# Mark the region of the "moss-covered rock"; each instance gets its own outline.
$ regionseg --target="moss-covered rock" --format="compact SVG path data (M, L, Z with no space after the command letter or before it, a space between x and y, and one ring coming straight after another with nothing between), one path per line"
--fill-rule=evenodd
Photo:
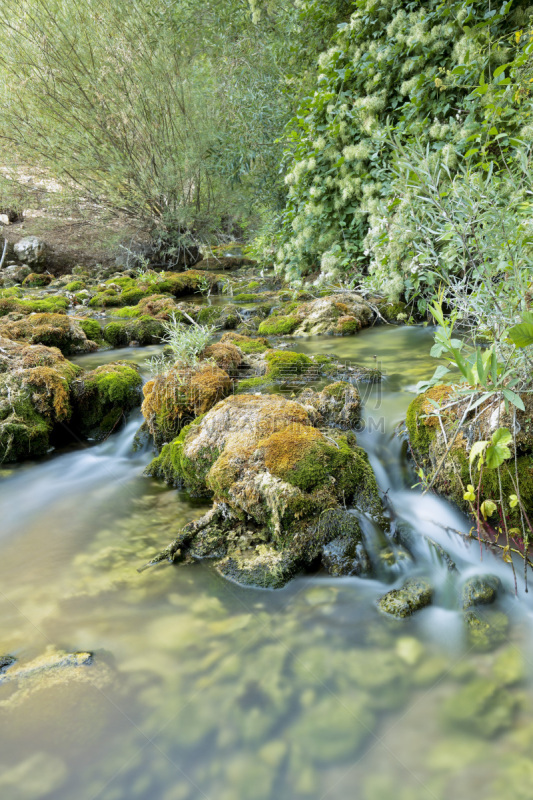
M0 317L4 316L13 312L25 315L36 313L64 314L69 306L69 299L59 296L53 296L41 298L21 299L14 296L4 296L0 298Z
M327 537L330 541L322 548L322 566L331 574L335 576L358 575L370 573L371 569L371 562L365 547L361 528L356 515L341 509L331 509L325 511L320 517L320 527L325 529Z
M464 584L462 590L462 599L463 609L466 610L474 606L490 604L496 600L498 593L501 589L501 583L498 577L493 575L479 575L467 579Z
M74 409L72 424L82 435L97 439L103 438L113 431L125 417L128 411L140 404L142 380L138 368L134 365L122 362L115 362L100 366L72 382L72 393Z
M272 314L260 324L258 333L268 335L285 335L292 334L296 336L319 335L329 334L338 335L352 335L371 323L373 316L372 310L362 297L354 293L348 292L337 295L330 295L302 303L292 302L273 310Z
M425 607L431 603L433 592L432 588L427 580L420 578L412 578L405 581L401 588L389 591L378 600L378 606L379 610L389 615L399 618L404 618L410 616L417 611Z
M412 452L418 464L422 466L428 480L432 480L435 490L449 498L465 511L471 511L470 503L464 498L465 488L471 482L477 487L479 472L472 478L469 457L472 444L477 441L489 441L497 428L506 426L510 431L514 427L511 410L505 408L503 399L499 407L495 407L493 399L486 400L484 404L468 412L469 397L455 396L451 386L437 386L420 395L413 400L407 411L406 422ZM480 484L480 500L492 499L496 504L495 516L505 516L510 524L520 528L520 507L511 507L508 498L516 493L516 468L522 502L528 514L533 513L533 397L524 392L525 411L516 408L516 432L510 453L517 456L504 463L500 470L484 468ZM463 421L458 432L457 426Z
M300 320L296 315L281 315L279 316L271 316L261 322L258 330L259 334L268 336L273 335L279 336L292 334L295 331L299 324Z
M80 369L66 360L58 349L35 345L27 345L0 338L0 462L18 461L46 454L51 445L52 438L57 426L71 418L70 386Z
M52 281L52 275L45 273L31 273L26 276L22 282L22 285L25 286L36 288L48 286Z
M355 386L345 381L338 381L327 386L319 393L307 388L299 396L299 402L314 407L320 416L320 424L327 426L345 429L351 429L356 427L360 420L361 414L361 402L359 392Z
M98 344L103 343L103 335L101 326L98 321L91 319L77 319L78 323L88 339Z
M129 345L130 338L127 327L124 323L110 322L103 328L103 339L113 347L123 347Z
M230 393L232 386L231 380L227 372L212 364L203 362L195 369L178 365L148 382L144 387L144 401L142 407L142 412L157 447L161 447L163 443L172 441L180 431L182 427L196 417L206 412Z
M232 375L236 374L239 368L243 363L243 357L239 348L229 341L224 342L219 342L209 346L203 351L202 358L213 361L219 367Z
M249 355L265 353L272 348L267 339L263 337L257 337L255 338L232 332L226 332L221 338L221 343L231 342L236 345L243 354Z
M49 347L57 347L65 355L90 352L97 349L97 345L88 339L78 320L69 316L58 314L46 314L34 314L29 317L25 317L17 321L5 322L0 325L0 336L30 344L42 344Z
M327 511L351 503L378 518L383 512L376 481L366 455L357 445L354 435L345 436L331 431L327 437L314 426L305 407L278 395L238 395L220 402L199 421L185 428L174 441L166 445L148 469L148 473L175 485L181 485L196 494L209 494L214 497L215 508L226 509L217 522L217 548L225 530L225 560L217 565L222 573L247 583L254 582L262 586L277 586L303 567L316 561L328 543L340 538L354 545L354 552L345 552L344 561L351 559L352 573L356 570L355 560L363 561L360 530L353 519L329 518Z
M177 273L175 272L166 272L159 275L159 279L150 284L153 291L162 294L169 294L175 297L185 296L199 291L208 288L211 293L216 293L219 280L218 276L208 272L195 269ZM141 279L139 282L142 285Z

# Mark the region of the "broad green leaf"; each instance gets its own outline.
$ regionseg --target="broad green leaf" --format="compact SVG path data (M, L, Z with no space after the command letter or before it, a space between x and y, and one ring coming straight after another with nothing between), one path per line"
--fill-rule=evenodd
M491 500L489 499L484 501L481 505L481 512L485 520L486 519L494 514L497 509L497 505Z
M511 452L508 446L512 442L513 438L509 430L505 428L500 428L492 435L491 443L487 448L485 454L485 462L488 469L495 469L501 466L505 461L511 457Z
M533 324L529 323L523 323L516 325L509 330L509 338L513 344L520 348L529 346L533 344Z
M479 456L478 468L480 467L483 461L483 453L488 444L488 441L479 441L475 442L471 449L469 457L469 461L471 465L477 456Z
M512 404L522 411L525 411L525 407L523 402L520 396L509 388L506 387L502 389L502 393L505 399Z

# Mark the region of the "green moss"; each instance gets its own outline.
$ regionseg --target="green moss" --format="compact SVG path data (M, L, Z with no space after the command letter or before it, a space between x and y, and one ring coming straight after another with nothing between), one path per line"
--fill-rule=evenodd
M261 286L261 283L258 281L251 281L251 282L247 284L246 288L250 290L256 289L257 288Z
M77 281L73 281L69 283L64 287L65 291L73 293L77 292L85 288L85 282L78 280Z
M91 298L88 304L90 307L97 308L101 308L114 307L122 305L120 297L115 290L110 289L103 292L99 292Z
M164 445L159 456L153 459L145 471L146 475L162 480L172 486L185 486L192 494L203 495L207 493L206 476L219 454L219 450L200 452L193 462L183 454L184 442L190 432L200 424L205 415L200 415L191 423L185 426L173 441Z
M78 323L84 332L88 339L98 343L98 342L102 341L102 329L100 325L96 320L88 319L78 319Z
M230 341L238 347L245 354L259 354L273 349L267 339L263 337L259 338L252 338L245 335L234 333L226 333L222 338L222 342Z
M72 422L84 435L91 433L99 438L111 431L126 413L140 403L142 379L137 368L129 364L118 362L100 366L86 374L72 385L75 415Z
M137 306L125 306L125 307L117 309L113 311L112 316L116 317L125 318L136 318L142 315L142 309Z
M406 422L411 446L417 457L423 459L427 458L430 445L435 436L439 426L437 417L432 415L434 409L428 401L429 398L437 402L443 402L451 393L450 387L444 386L438 386L423 394L418 395L410 404L406 413Z
M119 347L128 346L130 338L125 324L121 323L111 322L106 325L103 330L103 339L114 347Z
M377 304L377 307L380 313L387 321L392 322L398 321L398 315L405 314L406 304L400 301L396 302L382 302Z
M360 324L356 318L350 319L340 320L337 326L337 331L342 335L350 335L354 334L358 332L360 328Z
M50 444L49 440L53 425L51 420L37 412L28 396L21 395L14 398L10 407L3 407L0 413L1 430L0 441L0 463L7 462L23 461L29 458L45 455L49 448Z
M134 306L138 304L143 298L147 297L147 292L141 289L137 288L132 288L130 289L124 290L120 296L121 301L121 305L126 306Z
M69 302L67 298L61 297L32 298L23 300L19 299L14 296L5 296L0 298L0 317L12 312L16 312L26 315L33 313L65 313L69 306Z
M233 297L234 300L238 302L256 302L258 299L258 295L254 294L240 293Z
M313 364L312 360L304 354L288 351L274 350L266 354L266 360L268 365L267 372L267 376L272 379L287 379L299 375L305 374Z
M297 316L291 315L286 316L271 316L265 320L263 320L259 326L258 332L262 335L286 335L290 334L298 327L300 320Z
M260 377L249 378L238 381L236 388L236 393L238 394L247 392L251 390L256 390L261 388L265 388L269 383L269 380L262 376L258 376Z
M162 322L148 315L143 315L132 322L128 323L127 328L130 340L135 340L142 346L159 343L165 334L165 330Z
M52 276L48 274L35 273L31 273L25 277L22 283L23 286L34 287L44 287L49 285L52 280Z

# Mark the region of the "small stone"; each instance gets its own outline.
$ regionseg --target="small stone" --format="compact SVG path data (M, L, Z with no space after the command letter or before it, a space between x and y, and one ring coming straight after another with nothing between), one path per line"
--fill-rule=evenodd
M378 600L378 608L385 613L398 618L404 618L412 615L414 612L423 608L431 603L433 592L432 588L428 582L424 579L411 578L406 581L401 588L389 591Z

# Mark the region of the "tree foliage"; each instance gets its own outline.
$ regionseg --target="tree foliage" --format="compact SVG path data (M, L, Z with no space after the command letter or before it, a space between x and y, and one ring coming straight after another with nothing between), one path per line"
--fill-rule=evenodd
M330 47L321 54L315 85L290 123L285 157L288 198L282 221L281 245L277 257L279 269L294 281L320 267L325 280L337 279L341 271L356 264L361 270L371 259L364 240L374 219L382 216L382 202L401 193L394 170L394 149L391 145L392 133L401 144L417 143L428 149L432 166L442 163L452 170L485 131L483 146L493 143L492 126L484 128L502 83L506 80L505 66L524 50L529 37L516 37L528 24L530 10L527 1L492 3L485 0L413 0L407 3L396 0L359 0L349 21L339 25ZM510 138L521 135L520 117L511 113L500 117L498 132ZM398 283L396 295L403 289Z

